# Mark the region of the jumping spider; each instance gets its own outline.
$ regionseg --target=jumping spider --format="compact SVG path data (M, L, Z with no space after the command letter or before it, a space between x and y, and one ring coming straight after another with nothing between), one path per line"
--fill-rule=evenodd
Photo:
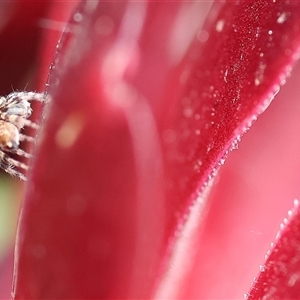
M32 110L30 105L30 101L34 100L36 101L45 102L47 98L46 94L42 93L28 92L13 92L4 98L4 96L0 97L0 167L9 174L17 177L23 180L27 180L24 174L28 170L28 166L20 161L11 157L12 153L21 157L30 158L30 154L29 154L20 148L20 142L24 141L33 142L35 138L21 133L22 129L26 126L34 129L38 129L38 125L28 119L30 117ZM13 168L16 168L22 170L21 172Z

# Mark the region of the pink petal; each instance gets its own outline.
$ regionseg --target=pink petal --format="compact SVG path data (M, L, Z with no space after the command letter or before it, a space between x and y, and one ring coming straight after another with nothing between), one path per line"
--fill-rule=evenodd
M261 270L250 291L246 299L275 299L273 300L282 299L298 299L300 291L300 283L299 285L300 274L299 270L300 266L300 254L299 250L300 244L300 218L299 201L295 201L295 206L294 211L289 211L289 218L285 218L281 225L281 229L278 234L276 243L269 252L267 258L265 265L261 266Z
M248 2L236 5L230 2L213 6L205 25L191 45L189 39L182 38L190 29L184 24L195 21L194 33L202 24L201 14L193 14L195 8L192 3L167 3L99 2L86 2L74 18L73 36L69 34L58 55L49 90L53 98L46 120L21 216L17 246L14 298L150 298L157 292L163 297L176 296L181 284L174 286L172 279L181 271L185 276L186 266L183 259L190 259L190 254L175 262L177 244L190 244L192 228L197 234L202 207L204 203L200 201L200 215L188 232L188 239L183 239L179 224L186 225L187 212L237 139L250 125L255 117L267 106L293 61L299 46L300 4L269 3L265 1ZM186 285L185 277L179 278L179 283ZM181 37L179 44L174 42L174 37ZM78 26L75 22L82 18L82 23ZM175 264L170 269L169 261ZM200 2L198 9L204 8Z
M3 258L3 256L1 260L0 271L0 299L9 299L11 296L12 276L13 272L13 252L11 252Z
M243 138L237 151L232 152L217 176L217 181L210 199L211 203L203 233L194 247L196 257L189 275L188 284L182 294L182 299L242 299L259 270L259 265L264 263L264 257L279 228L279 224L292 204L294 199L299 197L300 167L300 142L297 138L300 126L299 113L300 115L299 94L300 67L299 62L289 79L266 112L260 116L251 129Z

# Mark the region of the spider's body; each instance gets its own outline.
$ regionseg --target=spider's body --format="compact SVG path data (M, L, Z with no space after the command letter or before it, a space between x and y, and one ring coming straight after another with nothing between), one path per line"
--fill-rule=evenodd
M26 126L37 129L38 125L32 122L28 119L30 117L32 110L30 105L30 101L34 100L42 102L46 101L46 95L42 93L28 92L14 92L5 97L0 97L0 167L12 176L16 176L26 181L24 174L13 168L21 169L25 172L28 168L27 165L11 157L12 153L28 158L31 156L19 147L21 141L27 141L31 142L35 139L27 135L21 133L22 129Z
M13 124L9 122L1 120L0 121L0 149L17 149L19 146L20 136L18 128Z

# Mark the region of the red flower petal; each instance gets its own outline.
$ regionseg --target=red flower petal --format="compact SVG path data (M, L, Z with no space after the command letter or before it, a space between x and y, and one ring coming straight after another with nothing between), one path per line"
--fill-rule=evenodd
M8 254L3 258L3 256L1 260L0 271L0 299L9 299L11 296L12 277L13 271L13 252L12 252Z
M238 5L230 3L221 10L216 22L207 30L210 34L208 41L208 46L202 50L199 64L193 65L192 80L187 83L187 91L183 97L185 107L181 108L179 113L184 116L176 120L178 126L174 131L179 137L173 156L176 159L172 175L176 177L172 196L182 204L184 200L196 199L194 192L200 189L226 156L229 149L234 143L234 138L238 138L249 126L252 120L269 104L268 99L273 95L271 91L278 89L291 60L295 59L291 53L291 47L298 52L299 44L299 6L291 7L276 3L272 4L265 1L257 1L250 3L249 1ZM163 292L159 294L162 298L177 297L185 293L183 286L189 286L191 279L186 273L186 260L191 260L199 238L199 228L197 224L193 224L194 233L190 236L191 246L187 247L188 241L185 230L182 231L183 240L178 238L170 268ZM296 14L286 28L280 26L286 21L286 14L291 16L290 10ZM199 213L197 209L189 215L191 220L194 214ZM177 255L177 249L184 249L183 253ZM210 30L212 26L216 26L217 32ZM184 279L180 279L182 286L177 283L181 275ZM178 264L175 268L174 261L175 257ZM218 36L218 31L222 31L222 35ZM204 284L204 290L210 289ZM200 194L199 201L203 200Z
M282 223L280 232L278 234L276 243L269 252L265 265L261 266L261 270L251 289L249 294L247 295L247 299L251 300L260 299L299 299L300 289L300 271L299 273L300 265L300 217L299 202L295 200L295 206L294 211L289 211L289 221L286 217Z
M268 106L270 101L277 92L287 73L289 74L291 62L298 56L299 40L300 36L299 21L300 8L297 1L290 5L265 1L247 1L238 5L232 2L226 4L219 12L218 17L209 23L203 31L209 33L208 39L199 53L190 58L192 66L187 79L182 88L184 92L181 98L180 108L178 102L173 101L179 114L173 114L168 120L175 116L177 126L174 132L178 138L174 147L176 152L171 177L175 172L176 180L174 186L178 191L174 194L179 196L179 202L200 190L207 179L215 170L235 143L248 128L257 115Z
M189 245L190 240L181 238L185 231L179 230L173 245L174 233L187 217L186 211L196 199L234 142L249 126L253 119L269 102L290 65L299 46L300 4L286 4L263 1L249 1L239 4L215 4L205 26L191 46L189 39L182 38L191 30L184 24L195 21L194 30L202 24L198 14L193 14L196 8L190 3L144 3L87 2L74 17L75 21L82 19L80 25L73 24L74 37L64 44L53 72L49 92L53 97L28 189L20 221L15 279L15 298L152 298L164 274L158 295L168 297L177 295L172 279L181 269L183 274L187 268L172 256L172 269L164 259L168 251L178 250L178 245ZM199 216L192 225L198 230ZM195 228L186 227L189 234ZM173 41L180 36L180 44Z
M230 154L227 161L218 174L216 183L209 200L211 202L201 237L194 247L196 254L189 277L187 285L182 293L181 299L242 299L259 270L259 265L264 262L264 256L273 241L276 234L281 220L291 206L292 200L299 197L300 167L300 158L298 154L300 150L300 142L297 138L300 124L299 116L300 112L299 97L300 64L298 62L289 79L264 114L260 116L251 129L242 139L238 150Z

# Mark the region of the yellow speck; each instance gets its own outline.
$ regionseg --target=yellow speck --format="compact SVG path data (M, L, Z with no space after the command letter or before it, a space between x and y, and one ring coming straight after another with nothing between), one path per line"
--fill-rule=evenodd
M69 115L65 121L62 125L58 130L55 137L56 142L59 147L64 149L69 148L73 145L79 136L84 126L85 120L83 116L79 113L76 113Z

